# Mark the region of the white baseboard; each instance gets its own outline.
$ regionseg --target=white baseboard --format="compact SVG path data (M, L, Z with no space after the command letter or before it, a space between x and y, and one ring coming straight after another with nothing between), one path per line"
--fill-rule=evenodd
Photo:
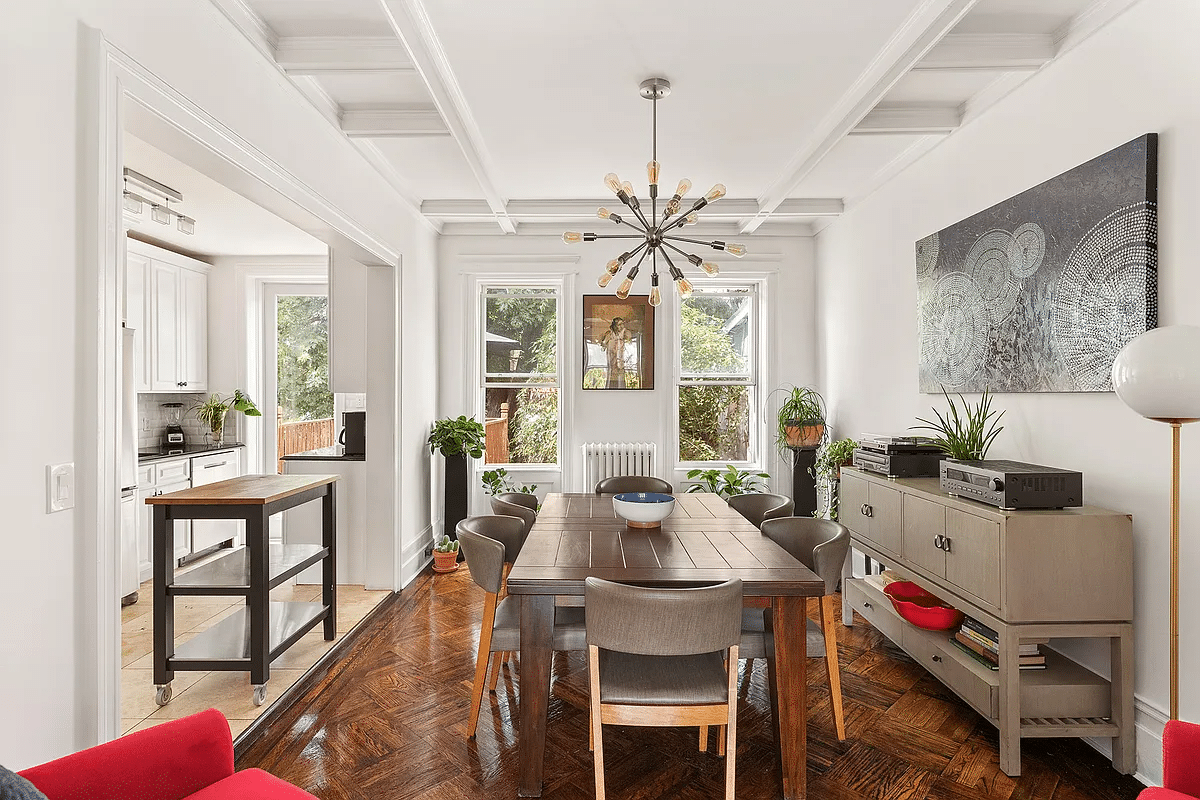
M1135 696L1134 705L1134 721L1136 732L1136 754L1137 770L1134 777L1147 786L1162 786L1162 740L1164 728L1168 718L1167 713ZM1082 739L1105 756L1111 758L1112 750L1112 740L1108 738L1087 738Z
M426 548L434 542L433 525L429 525L403 549L401 565L401 589L409 585L433 558L425 554Z

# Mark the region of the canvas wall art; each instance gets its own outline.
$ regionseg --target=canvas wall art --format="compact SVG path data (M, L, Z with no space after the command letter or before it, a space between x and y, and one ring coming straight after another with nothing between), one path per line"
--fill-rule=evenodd
M582 389L621 389L634 390L654 388L654 307L649 304L647 295L631 296L623 299L610 295L584 295L583 300L583 339L584 343Z
M916 249L920 391L1064 392L1112 391L1110 370L1117 353L1130 339L1157 325L1157 134L1147 134L917 242Z

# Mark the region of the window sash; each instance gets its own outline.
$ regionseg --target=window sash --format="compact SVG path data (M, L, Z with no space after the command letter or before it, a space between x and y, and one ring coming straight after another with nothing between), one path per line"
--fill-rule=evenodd
M534 283L525 286L518 280L510 284L481 284L479 290L478 329L477 333L480 338L480 363L479 384L482 389L493 388L561 388L561 378L563 355L562 327L563 323L561 287ZM487 332L488 300L503 299L507 300L524 299L543 301L552 300L556 306L554 316L557 335L555 345L555 371L551 373L487 372L487 343L483 338Z

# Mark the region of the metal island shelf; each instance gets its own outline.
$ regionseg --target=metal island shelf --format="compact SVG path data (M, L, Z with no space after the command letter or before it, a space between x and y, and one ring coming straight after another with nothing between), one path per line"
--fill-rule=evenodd
M153 509L154 680L158 705L169 703L174 671L250 671L255 706L264 703L271 662L322 621L325 641L332 641L336 634L336 593L335 574L336 511L335 490L336 475L249 475L146 499ZM229 519L246 521L246 546L179 576L174 576L173 547L174 521L189 519ZM245 606L217 624L176 647L174 637L174 600L181 596L244 596ZM268 539L268 518L274 514L320 498L322 502L322 543L318 545L271 545ZM322 602L270 602L270 591L319 561L322 565Z

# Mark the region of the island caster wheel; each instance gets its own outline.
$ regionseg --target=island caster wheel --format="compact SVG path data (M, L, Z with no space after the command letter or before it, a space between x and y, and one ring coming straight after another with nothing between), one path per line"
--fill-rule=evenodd
M172 699L172 688L170 684L157 686L155 701L158 706L164 706Z
M264 704L266 699L266 686L264 685L254 686L253 697L253 704L256 706L260 706Z

